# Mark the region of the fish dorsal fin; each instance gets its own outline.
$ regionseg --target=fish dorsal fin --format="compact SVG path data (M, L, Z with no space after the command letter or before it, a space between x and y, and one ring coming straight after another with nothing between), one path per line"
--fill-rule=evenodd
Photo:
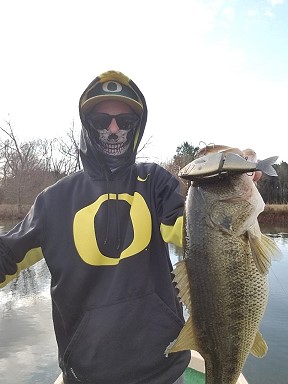
M261 358L265 356L268 350L268 347L260 332L258 331L257 331L252 348L251 349L251 353L256 357Z
M185 350L197 350L197 347L194 335L191 316L190 316L182 329L176 340L175 340L168 345L165 351L165 355L168 357L169 353L177 352Z
M271 259L279 260L282 256L281 252L273 240L267 236L261 233L255 233L254 228L252 228L247 231L250 245L251 246L252 256L258 270L262 275L266 275L271 265Z
M184 304L188 311L191 316L191 304L190 287L186 265L185 260L181 260L181 261L177 263L175 268L172 273L173 273L175 277L174 276L173 282L175 282L176 286L179 291L178 296L181 302Z

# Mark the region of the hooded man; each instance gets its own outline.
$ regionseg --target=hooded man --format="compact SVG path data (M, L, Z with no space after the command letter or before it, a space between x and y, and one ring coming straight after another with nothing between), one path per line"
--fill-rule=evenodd
M164 356L165 349L178 335L184 324L183 314L171 276L172 267L167 243L182 244L182 232L184 197L180 194L178 181L167 171L155 163L135 163L137 149L143 135L147 117L147 106L143 95L134 83L121 72L109 71L97 77L84 91L80 99L79 108L82 125L80 152L83 170L62 179L39 194L27 216L13 229L0 237L0 287L5 285L22 271L44 257L51 274L51 292L54 326L59 352L59 363L65 384L170 384L183 382L181 377L190 360L190 352L186 351Z

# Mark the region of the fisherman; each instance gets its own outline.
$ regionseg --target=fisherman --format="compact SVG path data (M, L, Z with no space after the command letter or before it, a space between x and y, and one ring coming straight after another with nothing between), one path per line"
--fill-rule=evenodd
M80 117L82 124L80 151L83 170L64 178L39 194L26 217L8 233L0 237L0 288L5 285L19 274L21 270L30 266L44 257L51 274L51 292L54 328L59 351L59 363L65 384L79 383L94 384L164 384L183 383L183 373L190 360L190 351L184 351L165 356L164 352L168 344L177 337L184 323L183 311L171 276L172 267L167 243L182 244L182 230L184 197L180 194L178 180L156 163L135 163L136 154L144 132L147 116L147 106L143 95L134 82L120 72L109 71L102 74L90 83L81 96L79 104Z

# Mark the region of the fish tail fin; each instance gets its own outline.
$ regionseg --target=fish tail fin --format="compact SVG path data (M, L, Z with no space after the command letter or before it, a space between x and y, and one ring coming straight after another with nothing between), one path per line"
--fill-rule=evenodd
M260 332L258 331L257 331L252 348L251 349L251 353L256 357L261 358L265 356L268 350L268 347Z
M268 175L269 176L279 176L273 166L273 164L277 161L278 157L279 156L272 156L274 157L270 157L264 160L259 160L257 163L257 170L259 170Z
M164 353L167 357L170 353L186 350L190 350L192 349L197 350L195 340L192 324L192 320L190 316L183 327L177 338L168 345Z
M282 253L273 240L267 236L263 234L259 237L255 236L252 232L248 231L248 236L252 252L252 256L258 270L262 275L266 275L271 265L271 259L278 260L282 257Z

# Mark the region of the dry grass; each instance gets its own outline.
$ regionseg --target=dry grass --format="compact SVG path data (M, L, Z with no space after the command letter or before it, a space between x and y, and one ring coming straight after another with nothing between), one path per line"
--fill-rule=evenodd
M288 204L270 204L265 206L265 212L269 213L284 214L282 213L287 214L288 212Z
M0 218L5 220L6 219L19 219L23 218L30 208L30 205L23 205L22 208L22 214L19 213L18 206L14 204L0 204Z

